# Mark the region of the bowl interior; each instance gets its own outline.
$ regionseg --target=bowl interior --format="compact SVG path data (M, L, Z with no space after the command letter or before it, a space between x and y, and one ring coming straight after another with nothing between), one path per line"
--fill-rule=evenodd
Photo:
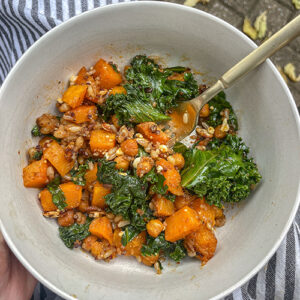
M136 3L107 7L90 12L73 19L49 33L27 52L12 72L1 90L0 131L3 143L0 152L2 171L0 185L2 193L0 199L1 208L0 215L5 236L15 252L25 265L41 280L65 298L93 299L100 297L141 299L141 297L158 299L171 298L205 299L226 293L250 276L278 244L288 226L295 211L300 174L298 117L289 92L273 66L268 62L252 73L227 92L228 97L238 115L240 123L240 134L251 149L263 177L262 183L248 200L227 211L227 223L223 228L217 229L218 246L215 256L203 269L199 261L187 259L179 265L170 262L165 264L163 275L157 276L152 269L137 263L133 258L120 257L108 263L96 262L80 250L68 250L59 239L56 222L43 218L38 201L36 189L24 189L22 181L22 169L26 164L26 149L36 142L31 140L30 131L37 117L45 112L54 110L56 98L60 96L71 74L75 74L82 65L90 66L100 57L116 62L121 67L127 64L132 56L141 53L160 57L160 62L170 65L185 65L201 72L198 79L210 83L253 49L255 45L231 26L207 14L181 6L157 3Z

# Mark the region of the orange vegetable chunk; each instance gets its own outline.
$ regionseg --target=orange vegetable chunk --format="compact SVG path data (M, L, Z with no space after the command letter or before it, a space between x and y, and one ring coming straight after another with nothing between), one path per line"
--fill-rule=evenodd
M90 147L93 152L96 151L103 151L111 149L115 147L116 141L116 134L100 129L98 130L94 130L91 132L90 143Z
M126 254L128 256L140 256L141 254L141 249L144 243L145 245L146 241L146 231L143 231L134 238L125 246Z
M70 209L78 207L80 205L82 194L82 187L73 183L69 182L69 183L60 184L59 186L64 194L66 203L67 205L66 209ZM57 210L57 208L55 204L54 204L52 200L52 196L48 189L45 189L40 192L40 197L41 205L43 209L44 212L53 211Z
M197 231L192 233L185 237L184 241L184 245L186 249L194 251L198 254L196 257L201 260L204 265L209 259L213 257L217 246L217 240L214 234L211 230L209 230L205 224L200 224L200 225Z
M200 220L204 223L206 224L208 223L213 227L215 224L215 217L216 217L214 208L206 202L204 198L198 198L191 202L191 203L189 206L197 212Z
M25 187L41 188L41 187L45 186L48 182L47 173L47 169L49 165L47 161L46 160L42 158L42 159L38 161L34 161L24 168L23 169L23 182Z
M197 196L186 193L183 193L185 194L181 196L177 196L174 202L175 209L178 210L187 205L188 206Z
M87 187L97 180L97 163L94 163L92 171L91 169L87 170L84 176L84 177L86 181L86 185Z
M82 196L82 186L77 185L71 182L67 182L69 183L64 183L59 185L65 196L67 205L66 209L74 208L78 207L80 204Z
M154 255L146 256L141 255L142 263L148 266L152 266L155 262L157 262L159 258L159 254Z
M103 217L97 218L93 220L89 226L89 230L93 236L94 235L98 237L98 238L105 239L112 245L113 243L113 233L111 224L110 220L106 217L105 216Z
M154 200L153 198L152 202L154 206L154 215L160 217L166 217L172 215L175 211L174 205L173 202L164 197L160 195L155 195Z
M85 77L87 77L87 73L86 75L87 72L86 68L83 66L79 71L77 75L77 77L75 81L75 84L78 85L86 84L86 80Z
M41 204L42 207L44 212L55 211L57 210L57 208L55 204L54 204L52 200L52 196L48 189L45 189L40 192L39 196Z
M104 197L111 192L111 189L103 186L103 184L96 182L93 189L93 193L92 200L91 202L92 206L96 206L100 208L105 208L106 205Z
M121 149L124 153L125 155L132 156L136 156L138 153L138 145L135 139L127 139L121 143Z
M127 93L126 89L122 86L115 86L110 92L110 94L114 95L117 94L127 94Z
M164 159L160 159L156 161L156 167L160 166L162 169L161 173L165 178L164 186L165 185L169 186L168 187L168 191L169 191L175 195L180 196L184 195L183 190L181 184L181 178L180 174L175 168L173 164L172 164L168 161Z
M73 108L75 108L81 105L83 101L87 90L87 86L85 85L72 85L74 86L70 86L64 93L62 99L62 101L66 103Z
M95 76L99 76L100 78L100 88L103 89L109 89L114 87L118 85L122 82L122 77L120 73L115 71L111 64L107 63L105 60L101 59L94 65L94 70L97 72L93 75Z
M151 220L147 223L146 228L149 235L155 238L164 230L164 226L162 222L158 219L155 219Z
M89 122L96 119L97 117L97 110L96 106L92 105L93 106L80 106L69 111L64 114L63 118L69 121L76 122L74 123L80 124L85 122Z
M196 211L187 206L185 206L166 219L166 224L167 224L165 232L165 238L167 241L174 242L178 240L182 239L189 234L195 231L199 228L200 222L198 219L198 216Z
M157 125L153 122L143 122L145 123L141 123L136 126L137 131L140 133L147 139L154 143L166 144L169 142L170 138L166 133L161 130L158 129Z
M64 150L56 141L52 141L48 148L44 151L44 155L43 157L49 161L55 168L61 176L65 176L73 167L74 163L74 161L69 161L65 158L65 154Z

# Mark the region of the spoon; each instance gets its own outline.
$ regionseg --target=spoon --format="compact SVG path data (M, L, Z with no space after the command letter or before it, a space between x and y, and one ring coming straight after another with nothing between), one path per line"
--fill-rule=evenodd
M230 87L249 72L261 64L268 58L295 38L300 34L300 16L295 18L253 51L230 69L213 85L198 96L190 101L182 102L180 104L170 115L171 119L167 124L175 134L174 138L172 138L173 143L180 141L189 136L195 129L197 125L200 111L205 104L220 92Z

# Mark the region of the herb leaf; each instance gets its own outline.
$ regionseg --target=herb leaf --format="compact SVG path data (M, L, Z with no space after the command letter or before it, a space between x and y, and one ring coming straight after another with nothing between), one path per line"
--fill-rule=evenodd
M77 240L80 241L84 239L88 236L90 235L89 228L89 226L92 220L91 218L87 218L86 222L83 224L74 223L73 225L66 227L59 226L59 234L65 245L69 248L73 248L74 244Z
M55 177L47 186L47 188L51 194L52 196L52 202L56 205L59 210L63 210L67 205L65 201L65 196L63 192L59 186L60 182L60 177Z
M36 151L33 156L33 159L36 160L40 160L43 154L43 152L41 151Z
M142 231L138 230L132 226L128 225L125 230L123 236L122 234L121 242L123 246L125 246L135 237Z

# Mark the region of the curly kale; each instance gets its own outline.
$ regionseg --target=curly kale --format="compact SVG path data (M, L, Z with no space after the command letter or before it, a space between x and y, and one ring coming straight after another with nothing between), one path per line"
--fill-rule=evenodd
M105 105L101 108L104 119L108 120L115 113L120 124L124 124L139 123L148 121L159 122L165 121L171 118L165 113L172 108L176 107L179 101L184 101L194 98L198 93L198 86L191 73L184 73L184 81L174 80L167 79L171 74L184 72L187 69L183 67L178 67L162 69L151 59L142 55L136 55L131 62L131 67L127 70L125 75L127 82L124 86L127 93L123 94L110 95L106 101Z
M161 233L158 237L154 238L150 236L147 237L147 241L145 246L144 244L141 249L141 252L143 256L147 256L156 255L162 252L165 256L169 257L175 261L178 262L186 256L186 251L183 245L183 241L181 240L174 243L169 242L165 240L165 238L164 233Z
M213 98L213 99L208 102L210 108L210 114L207 121L205 122L211 126L215 127L218 125L222 124L222 117L220 113L225 109L229 109L229 116L228 123L236 132L238 129L238 123L237 118L230 103L226 100L226 96L224 92L220 92L220 93Z
M248 158L248 149L239 137L229 135L224 141L220 143L215 140L210 144L211 150L201 151L195 148L189 151L190 153L186 162L186 166L181 173L182 179L182 186L193 192L201 197L205 196L208 203L221 207L223 202L238 202L246 198L250 193L252 186L257 184L262 179L256 165L251 158Z
M69 248L73 248L76 241L80 241L84 239L88 236L90 235L89 228L89 226L92 220L91 218L87 218L86 222L83 224L74 223L73 225L66 227L59 226L59 234L65 245Z
M65 196L59 185L61 180L59 176L57 176L47 185L47 189L48 189L52 196L52 202L56 205L59 210L64 210L67 205Z

